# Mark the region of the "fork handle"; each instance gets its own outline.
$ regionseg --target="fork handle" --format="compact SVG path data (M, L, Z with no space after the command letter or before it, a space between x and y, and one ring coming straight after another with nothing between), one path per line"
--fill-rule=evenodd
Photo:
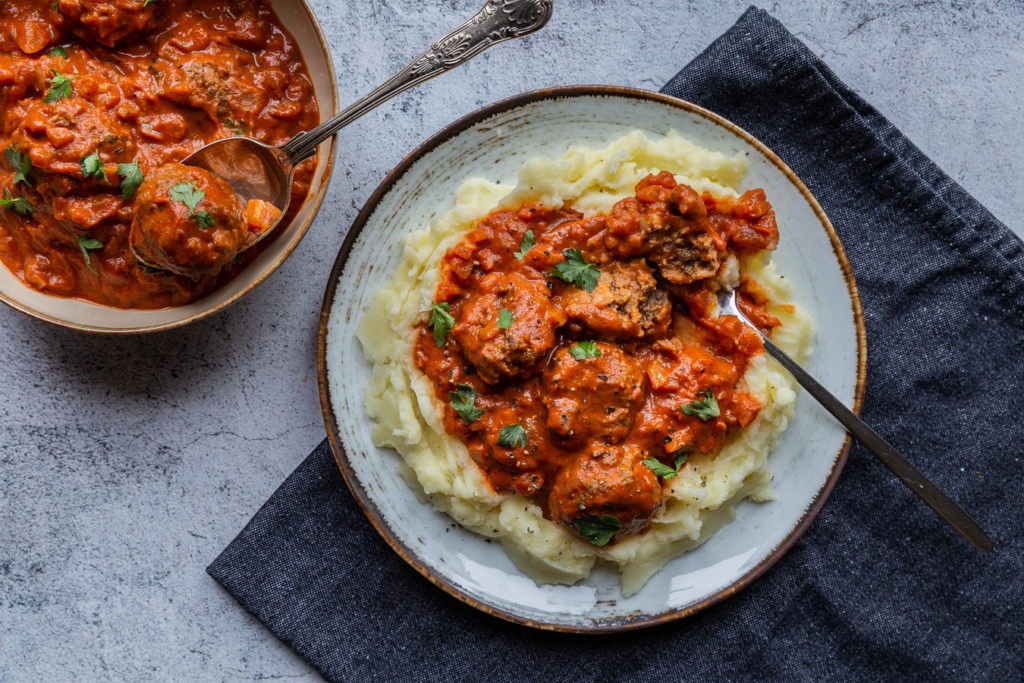
M906 486L920 498L954 529L983 552L991 551L993 542L969 516L901 455L886 441L818 382L775 344L762 335L766 352L777 361L796 379L798 383L844 426L853 437L859 441L891 470Z

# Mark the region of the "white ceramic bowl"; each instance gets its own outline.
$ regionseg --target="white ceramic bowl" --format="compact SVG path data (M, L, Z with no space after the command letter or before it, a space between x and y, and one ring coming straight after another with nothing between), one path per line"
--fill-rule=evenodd
M707 148L749 154L750 170L743 187L764 187L777 214L782 240L773 260L794 286L794 298L808 310L815 324L817 345L807 369L849 406L859 409L865 377L865 341L859 302L849 265L833 229L809 191L773 153L738 127L694 105L659 94L616 87L581 86L528 93L485 108L447 127L406 158L375 191L345 240L329 283L321 317L319 367L322 405L332 446L345 480L372 523L398 554L434 583L460 599L496 616L535 627L564 631L603 632L649 625L684 616L730 596L762 574L796 541L820 509L840 472L850 445L844 430L805 394L799 397L794 418L769 458L776 500L768 503L740 503L736 518L700 547L667 563L637 594L624 599L616 575L602 570L576 586L539 586L515 568L500 546L459 527L418 498L400 474L398 454L373 446L362 393L371 373L354 334L373 293L389 280L400 259L402 239L411 228L427 224L451 207L456 188L468 177L478 175L514 186L517 171L525 159L541 155L559 157L572 142L599 148L634 128L663 136L671 128Z
M325 196L333 163L335 142L333 138L322 144L310 190L302 207L290 223L276 228L280 233L250 265L226 284L204 297L186 305L153 310L129 310L112 308L77 299L49 296L27 286L0 264L0 301L37 318L66 327L88 332L115 334L130 334L165 330L194 322L223 309L241 298L274 272L294 250L310 226ZM315 16L305 0L270 0L270 4L284 25L295 39L304 57L314 88L322 121L334 115L339 104L335 75L328 47Z

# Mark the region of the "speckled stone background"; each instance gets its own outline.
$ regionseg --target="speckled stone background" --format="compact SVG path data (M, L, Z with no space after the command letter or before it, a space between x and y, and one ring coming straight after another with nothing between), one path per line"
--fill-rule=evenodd
M0 681L126 680L131 681L318 679L313 670L271 636L208 577L204 570L280 483L324 436L316 387L315 336L323 289L345 231L372 190L406 152L448 122L486 103L535 87L579 83L613 83L656 89L739 17L747 1L557 0L555 18L542 32L526 40L500 45L462 68L397 99L344 130L330 193L310 233L286 264L250 296L225 312L185 329L139 338L102 338L68 332L3 308L0 316ZM807 0L763 5L1009 227L1024 235L1024 36L1024 2L811 2ZM344 103L367 91L435 39L476 10L479 0L374 0L363 2L312 0L332 45Z

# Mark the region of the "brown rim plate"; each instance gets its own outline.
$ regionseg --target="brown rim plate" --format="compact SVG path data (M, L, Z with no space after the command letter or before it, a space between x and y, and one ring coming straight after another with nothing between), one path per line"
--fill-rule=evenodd
M860 409L866 375L866 343L860 303L850 266L833 227L807 188L775 154L741 128L695 105L661 94L615 86L575 86L530 92L489 105L449 125L407 156L375 190L346 236L330 276L321 312L318 342L318 372L322 408L330 440L342 476L371 523L396 553L434 584L460 600L494 616L536 628L569 632L612 632L654 625L690 615L733 595L763 574L798 540L820 510L839 477L851 443L844 431L806 396L798 398L795 417L769 457L776 499L768 503L740 503L736 519L698 548L669 562L635 596L623 597L614 573L600 570L576 586L538 586L514 567L498 545L461 528L416 495L400 474L400 460L395 452L373 446L362 393L371 373L354 333L373 294L390 279L399 261L404 234L428 223L453 205L454 190L468 177L479 175L513 185L521 162L536 156L561 156L569 143L600 146L634 129L660 135L672 129L702 145L726 152L748 153L751 168L743 187L764 187L779 219L782 241L774 259L781 273L793 282L796 300L811 314L819 342L806 367L854 410Z

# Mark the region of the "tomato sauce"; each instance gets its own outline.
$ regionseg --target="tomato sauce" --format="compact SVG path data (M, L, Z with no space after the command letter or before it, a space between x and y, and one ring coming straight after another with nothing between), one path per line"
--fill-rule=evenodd
M664 172L641 181L634 196L621 201L607 214L585 216L569 207L552 208L533 204L489 214L443 257L433 318L418 329L413 362L429 378L444 409L445 430L462 440L494 491L514 491L539 503L547 515L594 542L582 526L586 520L615 517L616 538L643 530L660 501L661 482L655 465L684 466L685 454L717 452L731 432L749 424L762 408L758 400L736 388L751 359L764 350L759 336L732 317L716 317L714 276L731 255L775 248L779 237L773 213L760 189L727 201L699 195ZM766 311L767 295L752 282L741 282L742 308L767 332L780 323ZM572 265L578 270L597 271L596 283L566 280L558 271ZM438 305L451 317L447 326Z
M118 308L158 308L183 304L203 296L233 277L256 257L261 246L245 252L217 273L191 278L147 270L136 262L128 244L138 170L143 175L166 163L178 161L211 140L243 134L277 146L320 122L311 80L296 43L263 0L234 0L214 3L195 0L24 0L0 5L0 261L29 286L51 295L79 298ZM297 211L308 192L316 159L304 162L296 171L291 212Z

